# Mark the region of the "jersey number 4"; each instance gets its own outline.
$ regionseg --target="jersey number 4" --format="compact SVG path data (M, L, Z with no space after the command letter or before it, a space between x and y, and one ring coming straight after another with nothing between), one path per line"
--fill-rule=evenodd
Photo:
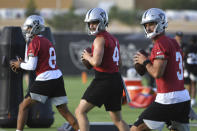
M179 80L183 80L183 69L182 56L180 52L176 52L176 61L178 62L179 66L179 70L177 72L177 76Z
M117 42L116 40L116 45L114 49L113 56L113 61L116 62L117 66L119 63L119 51L117 46Z
M50 49L49 47L49 56L50 54L49 59L49 65L53 70L56 66L56 57L55 50L52 46Z

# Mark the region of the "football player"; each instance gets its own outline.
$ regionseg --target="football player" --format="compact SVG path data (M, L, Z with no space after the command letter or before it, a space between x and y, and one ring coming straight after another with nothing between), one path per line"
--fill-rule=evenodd
M67 106L67 102L68 102L65 89L64 86L64 82L63 78L62 73L56 64L56 56L55 49L51 42L40 34L45 29L44 20L41 16L36 15L32 15L27 18L22 28L26 41L30 41L26 54L25 54L28 58L27 62L23 62L20 58L16 61L10 63L12 68L16 69L20 68L24 70L35 70L36 72L36 77L35 81L31 87L30 87L29 91L20 105L19 108L17 123L17 130L15 131L22 131L25 125L28 115L28 109L34 104L39 102L41 103L45 103L48 98L51 98L52 103L56 105L57 109L60 113L69 123L76 131L79 129L77 121L73 115L72 115Z
M195 99L196 97L196 90L197 74L197 36L193 36L190 38L190 42L186 48L185 53L185 60L186 58L185 66L189 73L188 72L189 76L189 77L191 81L190 83L191 83L190 91L191 101L191 106L194 106L196 103Z
M166 36L165 33L165 29L167 28L168 24L165 12L163 10L156 8L152 8L145 11L142 17L141 25L143 25L146 37L153 41L153 47L151 53L150 59L139 52L133 58L135 63L143 64L146 68L148 73L155 78L156 82L157 90L157 95L155 101L146 109L143 112L138 118L137 120L131 128L130 131L141 131L153 129L157 129L161 130L164 124L166 123L170 129L175 129L181 131L189 131L189 123L190 101L190 97L188 91L184 87L183 64L183 60L182 51L179 45L176 40Z
M95 106L100 107L103 105L105 106L105 110L108 111L112 120L116 126L120 131L128 131L129 127L122 118L121 113L121 100L123 92L123 82L121 76L119 72L120 61L120 52L119 41L113 36L106 31L106 28L108 24L108 15L103 9L99 8L93 8L88 11L84 20L87 24L88 34L91 35L95 35L96 37L92 45L92 54L87 52L85 49L80 59L88 61L92 65L95 72L95 77L85 92L75 112L79 125L81 131L89 131L89 124L87 116L87 113L95 107Z

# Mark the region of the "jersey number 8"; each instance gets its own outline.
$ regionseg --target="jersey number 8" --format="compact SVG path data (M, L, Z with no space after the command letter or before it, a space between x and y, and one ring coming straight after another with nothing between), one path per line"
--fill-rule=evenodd
M49 65L53 70L56 66L56 57L55 50L52 46L50 49L49 47L49 56L50 54L49 59Z

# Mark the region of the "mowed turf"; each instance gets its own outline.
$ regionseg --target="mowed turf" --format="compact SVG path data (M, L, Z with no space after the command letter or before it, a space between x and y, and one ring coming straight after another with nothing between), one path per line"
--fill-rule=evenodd
M69 101L68 106L71 112L74 114L74 112L85 90L91 81L93 77L91 76L88 77L88 80L86 84L82 84L82 81L80 76L65 76L64 78L65 82L65 86L68 98ZM96 106L93 110L88 113L88 117L90 122L111 122L111 120L108 113L107 113L103 107L101 108L97 108ZM123 119L129 124L131 124L137 119L138 115L145 109L141 109L131 108L127 105L123 105L122 108L122 113ZM58 127L59 127L65 122L66 122L63 117L60 116L55 107L54 105L53 108L55 121L50 128L29 128L26 126L24 130L27 131L56 131ZM15 128L0 128L0 131L15 131ZM197 131L197 127L191 127L191 131ZM197 123L197 121L190 121L193 123ZM168 131L165 127L164 131ZM196 112L197 112L196 108L194 108Z

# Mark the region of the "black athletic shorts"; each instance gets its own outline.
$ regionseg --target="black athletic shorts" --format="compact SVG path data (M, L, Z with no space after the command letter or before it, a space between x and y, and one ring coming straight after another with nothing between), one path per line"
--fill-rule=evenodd
M182 123L189 123L189 119L190 105L190 101L185 101L187 102L183 102L174 104L160 104L156 102L154 102L147 108L146 108L138 118L138 119L134 124L135 126L139 126L140 124L144 123L143 120L144 119L156 121L162 121L168 123L171 121L174 121Z
M30 96L30 93L34 93L46 96L50 97L49 98L53 97L57 97L66 96L66 92L64 86L64 81L62 75L60 78L56 79L49 80L45 81L35 81L31 87L30 88L26 96L26 97Z
M82 98L83 99L96 106L100 107L104 104L106 111L120 111L121 109L121 104L122 104L121 100L123 92L123 85L121 76L119 72L113 73L107 73L95 71L95 77L85 92Z

